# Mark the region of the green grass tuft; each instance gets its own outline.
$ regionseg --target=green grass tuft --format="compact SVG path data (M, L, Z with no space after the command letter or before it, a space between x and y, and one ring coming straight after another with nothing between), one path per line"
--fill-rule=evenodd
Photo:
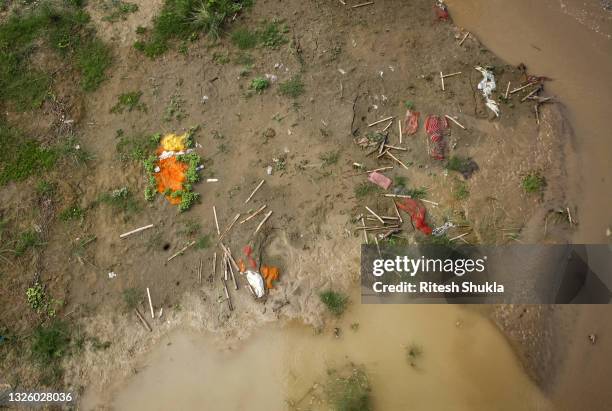
M109 47L99 40L92 40L79 49L76 55L76 63L81 75L81 86L84 91L95 91L106 78L106 70L112 65L112 56Z
M252 80L250 85L250 89L256 91L256 92L261 93L270 86L270 81L267 79L263 77L257 77Z
M288 43L288 39L285 34L289 31L286 26L277 21L273 21L264 24L262 29L260 33L261 42L265 47L273 49L278 49L282 45Z
M531 172L523 178L521 185L523 189L526 193L541 193L546 185L546 179L537 172Z
M242 50L250 49L255 47L258 45L259 41L258 33L250 30L246 28L238 28L232 32L231 39L232 43Z
M351 369L349 375L339 373L334 371L329 371L328 379L325 385L325 390L327 398L327 402L333 411L372 411L370 395L371 389L368 378L363 368L359 367Z
M35 329L32 339L31 350L32 357L39 366L41 370L41 382L47 385L52 385L60 379L63 373L61 362L64 357L69 354L70 350L71 337L67 323L59 321L55 321L46 326L41 325Z
M117 103L111 108L110 113L123 113L126 108L129 113L135 110L146 112L147 108L145 104L140 101L143 93L140 91L133 91L120 94L117 99Z
M329 166L337 164L338 161L340 157L340 152L338 151L330 151L324 153L320 155L320 158L323 162L323 166Z
M319 296L321 300L330 312L336 316L342 315L346 309L349 301L348 297L342 293L331 290L320 292Z
M380 192L381 190L379 187L369 182L364 182L357 185L354 190L355 196L357 199L361 199L366 197Z
M301 76L297 75L285 82L280 83L279 90L282 95L287 96L292 98L296 98L304 93L304 84L302 81Z

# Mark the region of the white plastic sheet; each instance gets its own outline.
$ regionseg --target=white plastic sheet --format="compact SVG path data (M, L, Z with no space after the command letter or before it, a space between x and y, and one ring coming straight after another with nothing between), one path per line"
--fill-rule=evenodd
M495 78L492 72L483 68L478 66L474 68L483 74L483 78L478 85L478 88L482 93L485 98L486 102L485 103L488 108L494 112L498 118L500 113L499 107L497 102L491 98L493 92L496 88Z
M259 298L263 297L265 294L265 289L264 280L260 273L254 271L248 270L246 273L246 277L248 282L255 293L256 297Z

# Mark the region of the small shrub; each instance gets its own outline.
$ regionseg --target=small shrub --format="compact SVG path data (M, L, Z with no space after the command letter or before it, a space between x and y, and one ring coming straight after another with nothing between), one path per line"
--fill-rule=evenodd
M84 218L85 214L85 210L80 207L81 206L76 205L72 205L62 211L59 215L60 220L65 222L69 221L80 220Z
M470 193L466 182L457 180L455 184L455 188L453 194L455 199L458 200L464 200L468 198Z
M285 35L288 30L286 26L282 25L277 21L273 21L268 23L265 23L260 34L261 41L264 46L273 49L278 49L282 45L288 43L288 39Z
M82 47L80 47L76 55L76 63L81 75L81 86L83 90L88 92L97 90L101 84L106 78L106 70L111 66L112 60L112 56L109 47L105 45L102 41L93 39Z
M327 290L319 294L321 300L330 312L336 316L342 315L346 309L348 304L348 297L341 293L331 290Z
M122 187L100 195L97 201L97 203L107 204L117 211L120 211L126 213L132 213L140 211L140 206L130 191L127 187Z
M253 32L246 28L238 28L232 32L231 38L232 42L240 49L243 50L250 49L256 47L259 41L258 34L255 32Z
M143 293L139 290L135 288L127 288L122 292L124 302L127 308L131 310L136 308L141 301L143 297Z
M522 183L523 190L527 193L541 193L546 185L546 179L537 172L531 172L523 178Z
M337 163L339 159L340 155L339 151L330 151L324 153L320 155L320 158L323 162L323 166L329 166L337 164Z
M52 197L55 193L58 186L54 183L46 180L41 180L37 183L36 187L36 191L39 196L48 198Z
M136 110L146 112L147 108L145 104L140 101L143 93L140 91L135 91L131 92L123 93L118 96L118 100L116 104L110 109L111 113L123 113L126 108L130 112Z
M259 93L261 93L270 86L270 83L268 79L264 77L257 77L252 80L249 88Z
M15 255L20 256L30 249L36 247L40 246L44 243L41 242L39 234L35 231L30 230L21 233L18 237L15 243L14 249Z
M42 325L36 328L32 337L31 348L31 354L33 359L41 369L40 380L44 385L54 385L59 381L63 373L61 362L64 357L70 353L71 336L67 324L60 321L55 321L46 326Z
M348 375L339 373L335 371L329 371L328 381L325 385L325 390L328 403L333 411L372 411L370 395L371 389L368 378L363 368L353 368Z
M358 184L355 188L354 192L356 198L361 199L370 195L380 192L380 188L377 186L371 183L367 182L365 182Z
M282 95L294 98L298 97L304 93L304 85L302 81L301 76L294 76L289 80L279 84L279 90Z

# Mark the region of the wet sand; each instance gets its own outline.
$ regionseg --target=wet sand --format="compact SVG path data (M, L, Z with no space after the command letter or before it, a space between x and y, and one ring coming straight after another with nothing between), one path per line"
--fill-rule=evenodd
M548 76L554 80L546 84L546 94L557 96L566 108L575 133L575 156L568 158L568 174L575 179L569 182L568 204L577 206L579 225L573 239L575 243L595 243L606 242L606 228L612 225L612 185L610 159L612 151L609 116L612 105L612 82L610 78L612 71L612 13L604 10L601 2L597 0L582 1L576 0L544 0L536 2L525 0L506 1L502 0L447 0L451 15L456 24L475 34L481 42L495 54L514 65L525 63L530 73Z

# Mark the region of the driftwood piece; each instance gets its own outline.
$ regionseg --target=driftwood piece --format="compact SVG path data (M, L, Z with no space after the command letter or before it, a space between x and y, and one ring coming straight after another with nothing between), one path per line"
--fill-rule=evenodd
M192 241L176 253L167 259L167 262L169 262L176 257L180 255L189 248L196 244L196 241Z
M247 199L245 200L244 204L247 204L252 198L256 193L262 186L265 182L265 181L263 178L261 181L251 193Z
M118 237L122 238L125 238L129 236L140 232L154 227L154 224L149 224L149 225L138 228L122 234Z

